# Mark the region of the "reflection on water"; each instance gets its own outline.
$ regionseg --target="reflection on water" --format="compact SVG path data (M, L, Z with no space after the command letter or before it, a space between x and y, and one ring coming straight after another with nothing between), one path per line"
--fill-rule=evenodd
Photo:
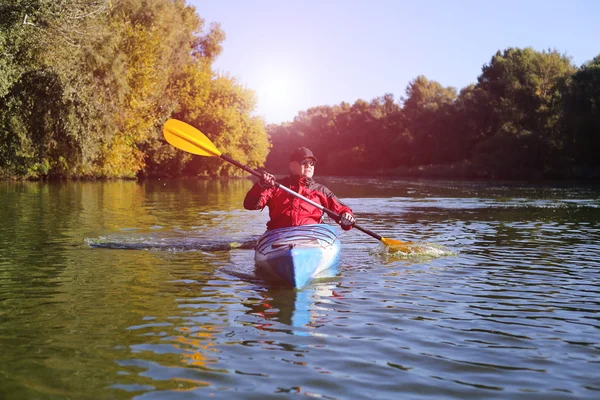
M335 267L320 273L310 285L300 290L292 290L282 285L278 287L272 282L263 282L265 289L257 292L260 296L260 301L251 301L244 304L249 309L246 314L258 316L261 322L254 327L258 329L271 330L283 330L289 333L300 335L311 334L310 330L305 330L315 324L315 320L318 319L318 307L314 304L327 301L327 297L335 297L335 279L339 272L339 268Z
M598 378L600 362L600 265L600 191L594 187L534 186L503 184L334 179L325 182L355 210L361 225L385 237L448 249L452 257L412 258L382 252L379 242L357 231L344 232L341 269L301 290L278 288L255 278L252 243L264 230L268 213L241 210L241 203L251 181L120 182L0 183L0 397L4 399L43 398L279 398L288 393L337 399L356 398L509 398L596 399L600 393Z

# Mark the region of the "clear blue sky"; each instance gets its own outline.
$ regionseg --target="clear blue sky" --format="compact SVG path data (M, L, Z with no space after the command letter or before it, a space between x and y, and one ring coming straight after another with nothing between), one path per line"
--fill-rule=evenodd
M510 47L532 47L537 50L555 49L572 57L572 61L578 66L600 54L600 0L507 0L500 2L492 0L428 0L416 1L392 0L187 0L207 23L219 22L226 34L223 51L214 64L216 70L228 73L244 86L255 91L258 98L257 114L263 116L268 123L291 121L298 112L319 105L334 105L344 101L351 103L360 98L369 101L390 92L398 99L403 96L408 83L419 75L459 89L475 82L483 67L497 51Z

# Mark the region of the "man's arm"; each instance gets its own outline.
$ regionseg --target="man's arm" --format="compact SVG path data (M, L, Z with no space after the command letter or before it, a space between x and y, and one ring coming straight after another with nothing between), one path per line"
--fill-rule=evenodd
M244 200L244 208L250 210L254 210L263 209L266 205L268 201L272 196L273 192L276 188L274 187L275 181L275 177L267 172L263 172L263 175L261 180L255 184L247 194Z
M351 230L355 222L355 218L351 209L340 201L329 189L326 189L325 192L327 196L328 203L327 208L328 208L341 216L340 220L336 222L339 222L343 230Z

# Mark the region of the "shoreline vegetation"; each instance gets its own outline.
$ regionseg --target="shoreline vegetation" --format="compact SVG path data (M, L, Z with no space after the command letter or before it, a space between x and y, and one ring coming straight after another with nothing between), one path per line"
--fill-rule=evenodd
M292 122L269 124L255 114L256 94L226 74L215 72L211 66L222 50L225 34L218 24L207 25L201 12L182 0L54 0L14 0L0 8L0 179L52 180L57 179L137 179L157 177L242 177L245 172L219 160L188 155L171 147L162 138L162 126L168 118L180 119L200 129L222 152L255 169L263 167L275 173L287 171L287 157L296 147L309 146L319 158L318 175L480 180L599 180L600 172L600 55L580 66L573 65L569 56L552 49L512 48L497 51L483 68L475 83L459 90L419 76L408 83L405 93L397 99L391 92L369 101L360 99L333 105L320 105L298 113Z

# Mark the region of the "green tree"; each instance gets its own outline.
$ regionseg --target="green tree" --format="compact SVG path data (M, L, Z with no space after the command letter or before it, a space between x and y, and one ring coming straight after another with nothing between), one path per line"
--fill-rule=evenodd
M480 132L488 132L488 137L479 142L475 150L474 163L475 169L490 177L517 178L526 178L559 175L560 164L558 161L564 148L565 139L559 123L562 112L562 95L566 80L576 71L568 57L554 50L539 52L530 48L520 49L509 48L503 52L498 52L484 68L479 77L477 87L485 92L486 96L480 96L490 105L479 109L488 113L484 120L486 125Z
M598 155L600 151L600 55L586 63L572 76L566 89L565 101L564 105L565 113L564 127L565 135L568 139L568 155L571 161L570 165L578 168L575 172L578 176L587 177L600 177L600 159Z
M319 171L328 171L329 157L339 149L341 140L337 124L338 108L326 106L317 106L304 111L300 111L292 123L286 123L279 125L272 125L268 127L269 136L272 142L273 148L269 155L266 165L268 169L281 173L288 173L289 154L299 147L309 147L316 153L319 160Z
M274 147L267 161L267 168L283 173L287 172L288 157L294 149L303 146L311 148L319 159L319 172L325 174L367 174L378 168L383 168L394 165L397 154L393 151L398 139L397 132L400 107L390 93L369 102L359 99L351 105L345 102L335 106L318 106L298 113L293 122L279 125L269 125L268 130Z
M444 87L436 81L430 81L423 76L419 76L407 86L404 102L403 112L406 123L406 128L411 138L409 166L418 165L424 165L446 161L443 155L446 149L444 145L447 141L444 137L448 135L448 130L451 129L448 125L449 114L453 103L456 97L456 90L452 87Z
M38 56L41 49L39 31L33 24L37 17L43 15L47 10L40 1L30 0L16 0L12 2L4 2L0 4L0 66L0 174L5 175L25 174L29 163L35 156L35 150L29 138L29 130L26 124L28 109L32 105L29 97L20 95L17 85L21 87L26 86L19 80L28 81L24 76L29 76L32 82L40 82L32 77L39 66ZM36 91L44 86L31 90Z
M19 0L2 9L2 36L10 38L14 56L10 61L19 68L19 74L13 79L0 79L3 83L3 105L0 109L0 128L5 140L0 150L3 154L0 167L6 174L33 177L71 175L80 164L83 147L80 142L84 136L77 123L78 116L73 113L81 87L72 86L64 76L65 65L71 65L88 39L88 22L108 10L109 1L72 1L60 0L52 2Z

